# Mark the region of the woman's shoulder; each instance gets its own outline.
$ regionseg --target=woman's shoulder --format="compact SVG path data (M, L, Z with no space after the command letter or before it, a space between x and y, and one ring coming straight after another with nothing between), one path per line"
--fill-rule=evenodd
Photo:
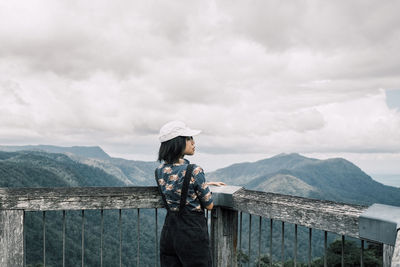
M166 173L179 172L183 170L186 170L189 165L189 164L192 165L192 172L194 176L195 176L201 173L204 173L204 171L202 167L198 165L193 163L194 164L191 163L186 159L183 160L185 160L183 164L175 163L177 164L172 164L162 163L155 169L163 173Z
M166 166L166 164L164 163L162 163L158 166L157 166L155 170L158 171L159 171L165 168Z
M193 164L193 175L197 176L196 175L204 173L204 171L202 167L196 164Z

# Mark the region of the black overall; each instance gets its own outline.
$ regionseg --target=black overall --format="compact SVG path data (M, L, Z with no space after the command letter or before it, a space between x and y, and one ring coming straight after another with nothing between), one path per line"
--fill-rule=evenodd
M157 172L156 173L156 178L159 190L161 193L167 213L161 235L160 242L160 259L161 267L173 267L177 266L184 267L212 267L211 252L208 231L207 222L203 212L190 211L186 206L186 200L193 167L190 163L187 168L186 173L182 187L180 205L179 211L171 211L167 203L158 181Z

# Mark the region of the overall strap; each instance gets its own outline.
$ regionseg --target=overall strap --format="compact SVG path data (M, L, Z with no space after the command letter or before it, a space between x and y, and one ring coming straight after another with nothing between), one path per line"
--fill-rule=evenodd
M170 209L166 200L165 196L162 191L158 179L157 168L155 171L155 177L158 187L158 189L162 197L163 202L164 202L165 207L169 213Z
M181 196L179 212L181 214L185 208L188 191L188 189L192 174L194 165L193 164L189 164L187 167L183 183L181 191Z

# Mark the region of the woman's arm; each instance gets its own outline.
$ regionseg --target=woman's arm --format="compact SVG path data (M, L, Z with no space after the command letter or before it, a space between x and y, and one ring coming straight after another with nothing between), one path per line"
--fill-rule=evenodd
M208 182L205 184L209 185L220 186L225 186L226 184L222 182ZM206 206L207 211L208 210L212 210L214 205L213 204L212 202L210 205Z
M207 182L207 185L220 186L225 186L226 184L222 182Z

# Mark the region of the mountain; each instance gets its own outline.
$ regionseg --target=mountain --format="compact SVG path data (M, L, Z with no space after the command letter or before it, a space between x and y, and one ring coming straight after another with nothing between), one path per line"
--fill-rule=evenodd
M258 178L261 175L274 173L285 169L289 170L305 164L314 162L319 160L304 157L298 154L280 154L268 159L264 159L253 163L249 162L233 164L233 165L217 170L208 174L209 179L219 179L230 184L239 185L245 185L254 179Z
M42 151L28 151L8 152L0 151L0 187L60 187L83 186L123 186L127 184L117 177L110 174L99 168L94 167L73 160L65 154L41 152Z
M368 205L375 203L379 203L400 206L400 189L384 185L375 181L358 167L352 163L342 158L336 158L323 160L308 158L295 153L293 154L280 154L271 158L265 159L255 162L249 162L236 164L207 174L208 180L220 180L230 184L241 185L248 189L279 193L336 201Z
M294 176L286 174L277 174L268 179L261 181L258 185L254 187L255 190L264 191L268 191L281 194L296 195L300 195L309 197L320 198L322 197L322 193L319 189L304 182L300 179Z
M60 153L71 154L83 157L101 159L108 159L112 158L99 147L97 146L89 147L91 146L78 146L66 147L46 145L28 145L26 146L0 146L0 151L12 152L19 151L41 151L51 153Z
M71 156L80 162L103 170L109 174L117 177L128 185L139 185L143 186L156 185L154 178L154 172L155 168L160 164L156 162L150 162L129 160L117 158L112 158L103 160L99 159L76 157Z
M98 146L80 146L66 147L43 145L32 146L34 145L30 145L26 146L0 146L0 151L15 152L25 152L25 154L32 154L32 152L41 152L42 156L46 155L52 158L51 154L63 154L73 161L99 169L111 176L119 180L118 185L142 185L140 186L148 185L155 185L154 178L154 170L158 164L157 162L136 161L116 158L111 157Z

